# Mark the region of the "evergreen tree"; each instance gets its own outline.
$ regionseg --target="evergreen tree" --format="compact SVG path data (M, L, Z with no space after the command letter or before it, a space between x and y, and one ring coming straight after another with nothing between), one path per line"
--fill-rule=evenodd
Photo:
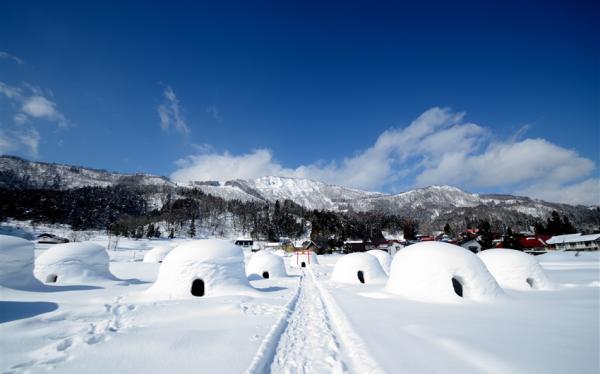
M190 227L188 231L188 235L192 238L194 238L196 235L195 219L193 216L190 223Z
M491 231L491 227L490 223L486 220L480 220L478 227L478 232L479 236L478 240L481 245L483 250L492 248L493 244L493 236Z
M155 228L153 223L150 223L147 230L146 234L147 238L151 238L155 237Z
M175 237L174 228L171 228L170 232L168 236L169 239L173 239Z
M449 224L450 223L446 223L446 225L445 225L443 230L446 235L451 236L452 232L451 228Z

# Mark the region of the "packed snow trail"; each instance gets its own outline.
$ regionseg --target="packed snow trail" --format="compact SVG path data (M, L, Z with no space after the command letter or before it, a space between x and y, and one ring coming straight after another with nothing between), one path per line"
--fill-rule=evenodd
M348 368L340 348L340 344L333 330L329 316L312 277L303 275L298 299L295 309L289 318L287 328L282 334L270 369L272 373L343 373L348 372Z
M311 270L303 270L297 291L288 304L287 311L273 328L266 338L257 356L248 371L250 373L349 373L372 373L381 372L377 364L373 362L360 341L347 326L347 322L338 307L333 305L333 301L326 292L318 283Z

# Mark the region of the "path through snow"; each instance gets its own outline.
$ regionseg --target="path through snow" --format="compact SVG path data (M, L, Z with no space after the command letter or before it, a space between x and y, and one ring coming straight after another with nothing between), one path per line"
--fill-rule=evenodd
M261 373L265 372L278 373L372 373L381 372L377 364L373 361L360 340L348 326L347 321L326 291L318 282L311 270L307 269L303 271L296 294L292 298L287 307L287 311L265 339L257 357L247 372L252 373Z

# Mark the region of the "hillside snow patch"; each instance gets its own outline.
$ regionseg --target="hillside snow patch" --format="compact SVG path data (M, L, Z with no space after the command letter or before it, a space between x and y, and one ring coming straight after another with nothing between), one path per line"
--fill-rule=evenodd
M497 282L487 269L483 262L473 253L459 246L441 242L421 242L407 247L397 253L392 262L390 276L386 286L388 292L419 301L434 302L457 302L463 299L479 301L490 301L500 297L504 294Z

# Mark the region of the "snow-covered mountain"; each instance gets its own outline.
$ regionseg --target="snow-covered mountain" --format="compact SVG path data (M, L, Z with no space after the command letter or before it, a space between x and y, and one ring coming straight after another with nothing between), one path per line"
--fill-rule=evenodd
M87 186L112 186L118 184L194 188L200 189L205 193L228 200L275 202L288 199L308 209L340 211L377 211L431 219L452 215L458 210L475 209L488 211L492 209L521 214L534 217L546 217L553 210L567 211L573 214L585 214L585 208L547 202L529 198L506 195L482 195L469 193L453 186L433 186L411 190L397 194L387 194L357 190L306 179L270 176L247 180L234 180L225 182L209 181L200 181L183 184L176 184L167 178L146 174L124 174L75 166L30 161L10 156L0 156L0 187L11 188L36 188L69 189Z
M8 156L0 156L0 186L12 188L36 188L69 189L91 186L105 187L120 184L175 186L168 178L146 174L125 174L96 169L61 164L29 161L18 157Z

